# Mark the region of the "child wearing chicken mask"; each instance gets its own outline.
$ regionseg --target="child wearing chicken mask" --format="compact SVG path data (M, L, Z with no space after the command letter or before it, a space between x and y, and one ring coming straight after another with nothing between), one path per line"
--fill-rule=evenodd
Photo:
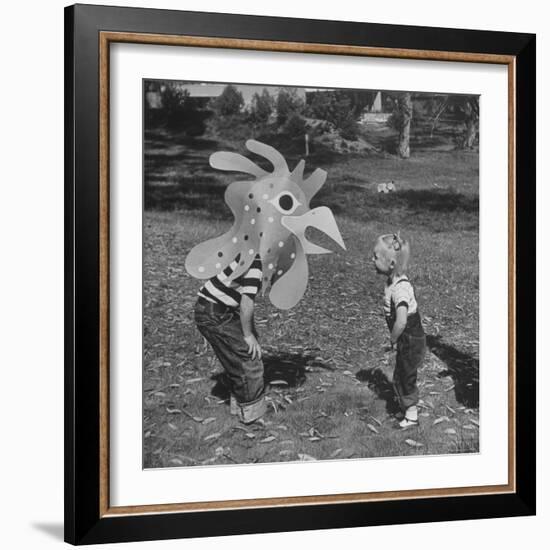
M311 208L310 201L326 181L327 173L318 168L304 179L305 162L301 160L291 172L282 154L269 145L253 140L247 140L246 146L249 151L263 157L271 163L273 171L267 171L248 158L235 152L215 152L210 157L210 165L216 169L244 173L253 177L234 181L225 189L224 200L234 216L234 223L227 233L198 244L187 255L185 265L187 272L195 278L208 281L201 288L195 310L195 319L199 330L210 343L231 381L231 399L232 411L237 413L242 422L249 423L260 418L266 410L260 345L257 340L253 322L254 300L261 285L263 293L268 293L271 304L280 310L287 310L295 306L304 296L308 282L307 254L325 254L331 251L308 241L305 234L307 227L315 227L346 249L333 214L327 206Z
M392 350L396 347L397 351L393 382L394 389L401 412L399 426L404 429L418 425L418 412L417 408L418 398L417 373L425 354L426 340L413 287L407 276L407 271L410 254L410 245L397 234L389 234L378 237L375 245L372 259L377 273L386 276L386 284L384 294L384 314L390 333L390 342Z
M248 424L258 420L266 411L264 391L264 369L262 361L262 352L254 325L254 301L262 282L262 266L260 257L256 256L247 272L241 276L232 280L231 276L238 266L240 255L220 273L211 278L200 288L195 309L195 320L198 330L210 344L223 367L230 383L230 404L231 414L237 415L241 422Z

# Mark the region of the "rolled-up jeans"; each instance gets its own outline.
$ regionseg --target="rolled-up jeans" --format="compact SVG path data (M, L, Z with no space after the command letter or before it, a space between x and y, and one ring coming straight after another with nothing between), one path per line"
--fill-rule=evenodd
M397 341L397 345L396 364L393 377L393 385L400 407L404 411L409 407L417 404L419 397L417 382L418 369L422 366L426 348L426 338L424 334L418 334L414 335L405 330Z
M244 339L239 310L235 308L226 308L199 299L195 307L195 321L198 329L210 344L228 376L231 386L230 391L236 398L241 410L247 411L255 409L254 405L261 399L263 404L264 382L264 368L261 359L252 359L248 351L248 346Z

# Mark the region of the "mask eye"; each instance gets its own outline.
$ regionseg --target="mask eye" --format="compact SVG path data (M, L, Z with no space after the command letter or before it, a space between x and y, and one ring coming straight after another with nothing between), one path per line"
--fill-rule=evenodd
M292 214L301 204L293 195L293 194L287 191L283 191L270 201L280 213L285 214Z

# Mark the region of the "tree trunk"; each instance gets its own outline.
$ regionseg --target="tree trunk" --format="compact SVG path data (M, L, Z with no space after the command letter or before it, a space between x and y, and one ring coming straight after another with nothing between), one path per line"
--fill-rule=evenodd
M466 127L462 143L463 148L468 149L472 149L477 135L479 116L479 97L474 97L472 98L467 98L464 105L463 109Z
M410 129L413 112L412 100L411 93L404 93L400 95L399 100L400 125L399 134L398 153L399 157L405 159L410 157Z
M476 120L472 118L467 120L466 129L465 143L465 148L469 149L473 148L476 135Z

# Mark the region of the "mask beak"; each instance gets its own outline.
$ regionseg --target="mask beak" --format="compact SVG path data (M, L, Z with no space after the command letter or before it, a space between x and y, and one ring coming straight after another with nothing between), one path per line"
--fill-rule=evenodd
M305 234L307 227L314 227L323 232L338 244L342 249L347 250L331 210L327 207L318 207L300 216L283 216L281 220L282 225L294 234L300 241L306 254L323 254L330 253L331 251L312 243L306 239Z

